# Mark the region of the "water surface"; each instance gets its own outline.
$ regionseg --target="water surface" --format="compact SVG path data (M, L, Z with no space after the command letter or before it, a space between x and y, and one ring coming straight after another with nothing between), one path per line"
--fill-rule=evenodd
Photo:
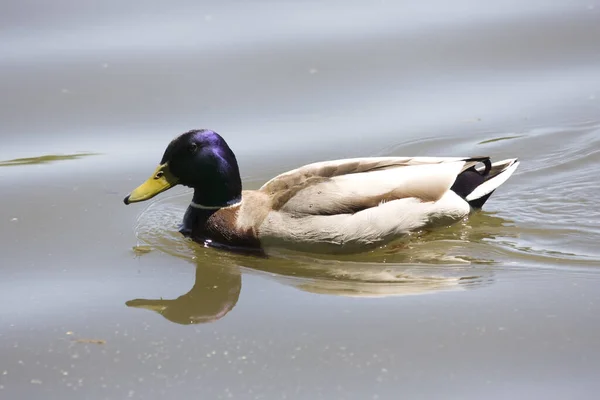
M0 398L104 399L181 397L230 398L390 399L395 398L595 398L600 344L600 227L598 166L600 162L600 4L593 1L479 3L465 0L450 2L289 2L169 3L143 1L83 3L7 2L1 15L0 100L0 203ZM520 157L519 171L489 200L485 211L451 227L419 234L393 245L353 257L332 257L280 252L269 260L230 254L192 244L178 235L176 227L189 200L189 192L178 188L149 203L124 207L121 199L153 171L171 137L191 128L213 128L227 139L239 159L245 188L256 188L276 174L311 161L369 155L410 156L458 156L488 154L496 159Z

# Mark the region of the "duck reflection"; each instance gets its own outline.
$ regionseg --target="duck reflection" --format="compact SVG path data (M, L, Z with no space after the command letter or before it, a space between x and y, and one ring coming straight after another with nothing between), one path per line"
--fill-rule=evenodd
M136 299L126 302L127 306L155 311L170 321L183 325L205 323L217 321L226 315L237 303L241 289L241 274L238 268L232 268L217 266L197 266L194 285L188 292L175 299Z
M180 324L197 324L214 322L222 318L235 307L241 291L243 274L257 275L306 292L349 297L382 297L416 295L444 291L466 290L480 287L493 283L494 273L489 264L494 262L485 259L486 251L477 246L484 246L482 241L496 236L509 236L504 219L489 215L481 215L474 226L465 221L464 226L451 228L445 232L432 234L426 233L411 239L366 255L343 258L313 258L308 255L288 252L275 254L267 258L242 255L204 247L192 242L186 242L186 251L181 251L182 243L151 243L154 247L182 258L193 261L196 269L194 285L188 292L175 299L136 299L126 302L127 306L155 311L170 321ZM177 246L178 252L172 251Z

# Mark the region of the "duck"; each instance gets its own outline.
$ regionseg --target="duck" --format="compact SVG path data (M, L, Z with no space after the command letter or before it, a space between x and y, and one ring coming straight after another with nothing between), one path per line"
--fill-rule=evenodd
M493 162L489 156L459 157L373 157L351 158L311 163L283 173L269 180L256 190L244 190L236 157L222 135L208 129L194 129L179 135L169 143L158 166L149 178L124 198L125 205L146 201L177 185L193 188L193 195L179 228L181 234L207 247L215 247L235 251L264 252L268 249L281 248L303 252L332 254L361 252L383 246L416 232L450 225L466 218L473 212L479 211L495 190L509 179L518 167L520 161L516 158Z

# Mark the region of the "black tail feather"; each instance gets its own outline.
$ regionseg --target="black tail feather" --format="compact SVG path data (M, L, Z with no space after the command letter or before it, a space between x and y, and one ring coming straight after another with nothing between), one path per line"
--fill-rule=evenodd
M477 199L474 199L468 202L470 206L476 209L481 209L485 203L493 193L495 191L492 191L484 196Z
M451 188L451 190L464 199L474 190L488 179L492 167L490 159L481 157L480 159L469 159L469 161L481 161L485 166L484 170L480 172L473 166L464 171L459 174ZM474 208L481 208L490 196L492 193L489 194L480 198L468 202Z

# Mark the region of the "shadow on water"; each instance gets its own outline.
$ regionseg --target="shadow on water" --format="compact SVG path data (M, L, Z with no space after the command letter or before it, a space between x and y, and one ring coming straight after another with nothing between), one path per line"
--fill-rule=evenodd
M140 217L137 228L138 238L149 245L143 249L153 248L195 264L195 282L189 291L175 299L137 299L127 301L126 306L155 311L170 321L181 324L194 324L214 322L222 318L236 305L241 291L243 275L256 275L306 292L338 296L372 298L402 296L471 289L491 284L494 280L495 248L484 242L499 236L510 236L510 221L487 213L480 213L454 226L430 232L423 232L406 239L359 256L315 256L287 251L278 252L267 258L240 255L202 246L182 237L176 230L184 210L171 197L151 204Z

